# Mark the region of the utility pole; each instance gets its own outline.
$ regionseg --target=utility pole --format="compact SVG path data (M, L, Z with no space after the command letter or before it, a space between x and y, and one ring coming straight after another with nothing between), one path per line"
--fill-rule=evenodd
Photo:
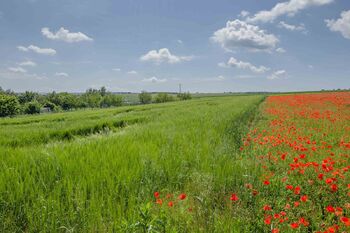
M179 92L181 95L181 88L182 86L180 82L179 87Z

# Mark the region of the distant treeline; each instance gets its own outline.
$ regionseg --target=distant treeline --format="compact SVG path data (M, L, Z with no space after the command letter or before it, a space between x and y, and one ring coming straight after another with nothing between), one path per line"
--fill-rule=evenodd
M35 92L27 91L23 93L16 93L10 90L3 90L0 86L0 117L12 116L20 114L38 114L44 112L55 112L86 108L104 108L121 106L125 104L122 95L109 92L104 86L99 89L88 89L85 93L79 94L75 94L64 92L58 93L54 92L46 94L42 94ZM140 104L146 104L154 102L159 103L167 102L177 100L184 100L191 99L190 93L181 93L176 96L165 93L159 93L154 96L151 93L143 92L138 95Z

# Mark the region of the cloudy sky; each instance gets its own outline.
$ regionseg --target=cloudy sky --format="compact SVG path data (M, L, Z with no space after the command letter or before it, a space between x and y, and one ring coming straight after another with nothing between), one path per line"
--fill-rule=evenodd
M104 86L113 91L177 91L179 82L186 91L197 92L250 91L281 91L350 88L350 0L218 0L214 1L192 0L98 0L1 0L0 5L0 87L19 91L30 90L43 92L52 91L83 91L90 87L95 88Z

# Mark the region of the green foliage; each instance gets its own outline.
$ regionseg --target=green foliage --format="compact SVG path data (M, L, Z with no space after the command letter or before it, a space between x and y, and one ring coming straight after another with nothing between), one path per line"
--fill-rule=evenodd
M144 104L148 104L152 102L152 96L151 94L146 92L147 91L142 91L138 96L140 103Z
M16 96L11 95L3 94L0 93L0 117L3 117L16 115L19 111L19 103Z
M60 111L60 107L53 103L48 101L49 102L44 103L43 106L43 107L47 108L52 112L56 112Z
M23 104L31 102L37 99L39 95L39 94L34 92L26 91L26 92L19 95L18 98L20 104Z
M122 96L120 96L112 94L105 94L102 98L101 103L100 101L100 106L104 108L107 107L113 107L122 106L123 102L123 100Z
M163 103L167 102L174 101L174 97L173 96L166 93L158 93L155 98L155 102L158 103Z
M188 100L192 99L192 97L190 93L188 92L184 92L186 93L180 93L176 96L181 100Z
M24 113L27 114L39 114L41 109L41 105L38 101L34 100L34 101L29 102L24 105Z

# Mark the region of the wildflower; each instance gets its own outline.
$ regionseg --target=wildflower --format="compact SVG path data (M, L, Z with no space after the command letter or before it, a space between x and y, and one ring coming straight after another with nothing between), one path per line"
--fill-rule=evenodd
M298 186L296 188L295 186L294 193L295 194L297 195L300 194L301 188L302 187Z
M266 211L270 211L272 209L271 206L267 205L264 205L263 210Z
M350 226L350 219L347 217L342 217L340 218L341 222L343 222L346 226Z
M264 186L265 184L266 186L270 184L270 181L269 180L265 180L264 182Z
M271 216L269 216L265 218L264 222L266 225L270 225L271 223Z
M156 201L156 205L157 204L161 206L163 203L162 199L157 199Z
M170 201L169 203L168 201L168 206L170 207L174 207L172 206L174 205L172 201Z
M157 200L158 199L160 195L159 192L154 192L154 196Z
M299 224L296 222L290 224L291 228L295 229L299 227Z
M186 194L182 193L183 194L180 194L178 198L181 200L184 200L186 198Z
M286 185L286 189L289 190L293 190L293 186L291 185Z
M327 212L334 213L335 211L334 207L330 205L326 207Z
M230 198L230 199L232 202L237 201L239 200L238 196L234 193L233 193Z
M273 229L272 229L271 233L279 233L279 229L275 228Z
M308 199L309 198L305 195L304 195L299 199L303 202L306 202Z

